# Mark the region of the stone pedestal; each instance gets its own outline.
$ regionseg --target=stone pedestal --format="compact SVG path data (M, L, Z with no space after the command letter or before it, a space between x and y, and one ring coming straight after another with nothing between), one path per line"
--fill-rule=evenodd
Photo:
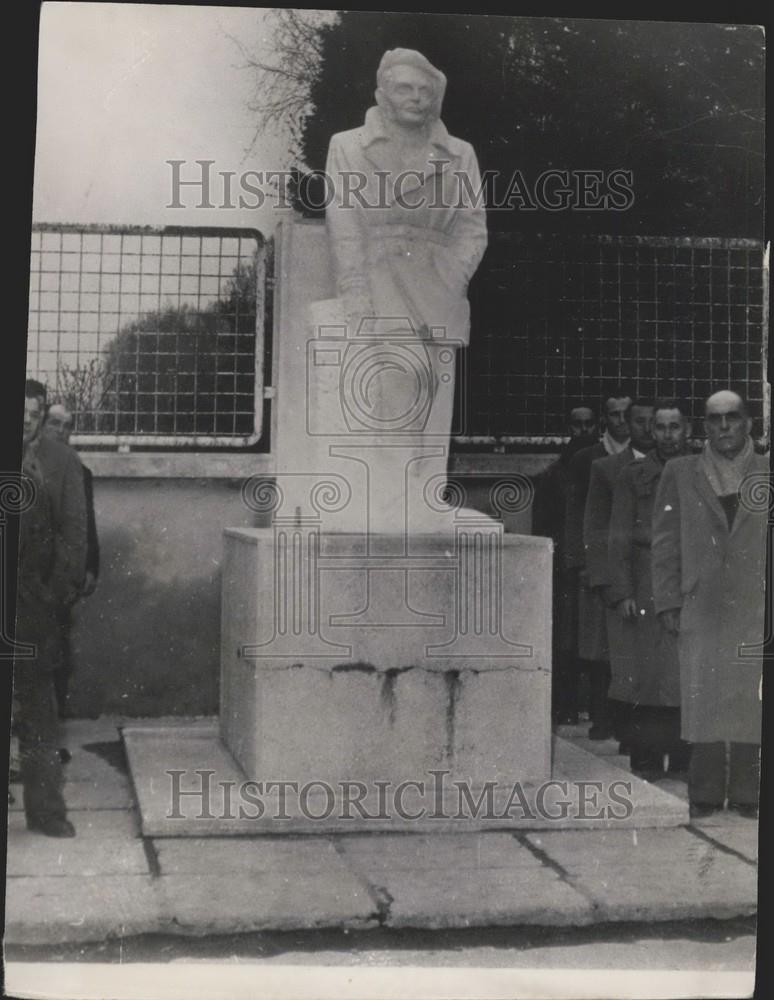
M551 542L542 538L504 534L497 523L483 518L480 524L461 524L451 533L413 536L324 533L313 523L275 522L273 529L227 529L225 533L220 726L222 739L250 780L326 784L423 781L432 769L448 769L449 777L479 785L488 781L534 783L550 777Z

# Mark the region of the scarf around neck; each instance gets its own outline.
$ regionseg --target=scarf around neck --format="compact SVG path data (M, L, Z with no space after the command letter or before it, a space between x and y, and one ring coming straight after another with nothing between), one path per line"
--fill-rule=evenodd
M743 448L734 458L728 458L712 450L709 440L705 442L700 458L701 468L709 481L716 496L737 495L743 479L748 471L754 455L752 438L748 436Z
M610 436L609 431L605 430L601 440L604 447L608 455L618 454L626 450L630 444L630 439L627 439L623 444L616 441Z

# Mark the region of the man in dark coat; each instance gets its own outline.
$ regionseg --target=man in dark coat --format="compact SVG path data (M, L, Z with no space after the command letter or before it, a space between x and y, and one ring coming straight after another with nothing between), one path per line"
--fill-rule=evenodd
M564 564L565 521L569 464L572 457L580 450L594 444L598 423L591 407L581 405L571 410L568 423L569 437L558 458L535 479L535 498L533 504L533 534L552 538L554 542L553 579L553 659L552 682L552 716L555 724L576 724L578 720L578 572L576 568L568 569Z
M609 729L596 734L597 739L612 734L624 744L623 751L628 751L628 733L631 704L618 687L621 660L628 654L620 617L612 610L608 594L611 577L608 556L608 540L613 501L614 486L623 469L636 459L642 459L653 445L652 430L653 406L635 400L631 406L629 417L631 436L627 445L622 451L594 460L591 465L589 484L584 513L583 537L588 584L603 607L604 620L610 664L610 684L607 695L607 717Z
M53 837L71 837L76 832L67 818L62 791L62 772L57 746L57 725L52 676L59 659L58 605L72 599L82 578L85 555L85 511L81 486L80 508L76 496L67 510L77 521L74 531L62 531L64 479L68 478L63 471L61 494L55 495L38 454L42 411L35 388L26 387L25 398L23 473L31 485L33 501L20 517L19 570L16 637L20 642L32 644L36 653L33 658L17 658L14 667L14 726L19 740L20 766L24 797L24 809L28 828Z
M606 599L620 619L621 641L617 659L611 646L612 675L610 696L632 705L631 720L628 737L632 770L652 779L664 772L664 756L669 754L669 771L683 771L687 765L687 745L680 740L680 700L679 667L676 638L661 627L654 612L651 569L652 514L656 491L666 462L687 452L690 429L689 412L684 402L677 400L659 400L654 406L653 433L655 445L642 460L632 462L621 471L615 485L609 535L609 561L610 583Z
M578 593L578 650L579 666L588 673L590 685L590 715L592 724L588 735L593 739L607 739L611 734L607 711L607 692L610 680L610 671L605 622L605 610L600 598L589 586L583 537L583 522L592 462L598 458L623 451L627 448L630 436L629 415L632 399L625 390L617 390L604 401L603 411L605 430L601 440L592 446L580 450L570 460L567 479L567 498L565 524L564 568L577 571L579 588Z
M767 518L771 485L767 457L755 453L751 433L751 423L744 400L734 392L722 391L710 396L705 405L705 445L701 454L675 458L665 465L654 504L652 559L655 609L666 631L677 636L680 667L682 737L693 745L689 770L689 799L692 815L704 815L725 804L745 815L757 815L761 721L761 689L765 604L765 573Z
M80 596L89 597L95 590L99 572L99 548L93 494L93 477L90 469L82 464L83 482L86 506L87 526L87 546L85 576ZM64 718L69 684L73 669L70 645L70 635L72 623L71 606L62 606L60 623L62 660L54 675L55 690L60 718ZM42 431L43 435L68 447L73 425L73 415L62 403L54 403L49 406ZM65 759L69 758L68 752L63 749L59 751Z

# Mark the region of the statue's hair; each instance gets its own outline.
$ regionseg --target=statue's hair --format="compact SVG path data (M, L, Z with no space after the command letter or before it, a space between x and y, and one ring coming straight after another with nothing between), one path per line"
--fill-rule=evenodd
M411 66L423 72L433 84L434 96L433 106L431 114L433 118L439 118L447 81L445 74L432 65L427 58L417 51L410 49L397 48L384 53L377 70L377 103L380 103L378 91L392 80L392 71L396 66L405 65Z

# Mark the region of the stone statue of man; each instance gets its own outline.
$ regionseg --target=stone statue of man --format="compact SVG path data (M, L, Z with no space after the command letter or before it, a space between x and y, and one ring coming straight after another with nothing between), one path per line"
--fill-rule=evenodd
M447 78L417 51L396 48L384 54L377 72L376 105L367 111L363 126L332 136L326 170L331 185L327 221L340 314L347 319L347 337L371 353L371 364L360 365L368 375L368 387L344 386L352 396L344 405L363 408L365 425L381 435L367 461L372 475L382 484L378 491L381 510L372 510L372 529L432 530L423 499L427 485L445 475L453 408L456 348L468 344L470 311L466 290L487 246L486 214L480 198L481 183L476 156L470 144L449 134L439 117Z

